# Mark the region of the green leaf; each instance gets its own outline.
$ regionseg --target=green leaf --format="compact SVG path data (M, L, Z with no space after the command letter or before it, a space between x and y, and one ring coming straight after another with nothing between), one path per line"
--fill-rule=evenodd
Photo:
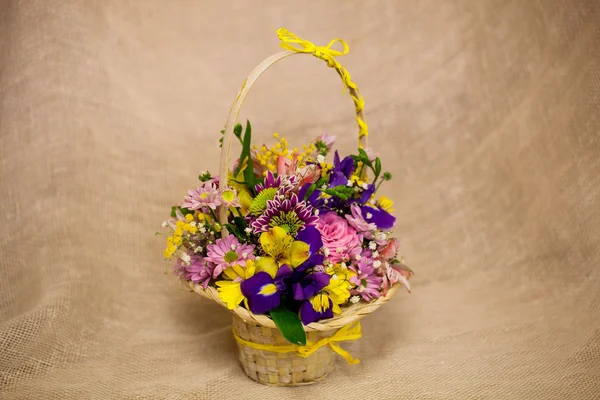
M240 234L245 234L245 230L247 227L247 225L245 219L242 217L241 217L238 216L234 217L234 222L237 228L240 232Z
M180 207L180 210L184 216L189 214L193 214L194 212L194 210L191 210L186 208Z
M361 161L366 165L372 168L373 170L373 166L365 150L361 148L359 148L359 152L360 160Z
M173 218L176 218L176 212L177 206L173 206L171 209L171 214L169 215Z
M243 147L243 153L244 157L239 158L242 160L247 159L247 164L243 174L246 185L253 191L256 184L257 177L254 173L254 167L250 156L251 136L251 128L250 123L251 122L247 121L246 129L244 134Z
M234 177L237 177L240 172L242 167L245 160L245 159L249 157L250 144L251 138L251 132L248 132L249 121L247 124L247 129L244 135L244 138L242 142L242 149L239 163L233 174ZM248 143L247 147L246 145L246 140Z
M351 195L355 192L354 191L353 187L349 187L344 185L339 185L331 189L333 190L347 195Z
M307 190L305 194L304 199L301 200L307 201L305 200L308 199L308 198L316 188L316 183L312 183Z
M239 240L244 240L244 239L241 234L238 230L236 226L232 224L228 223L223 225L228 229L228 231L231 233Z
M281 305L269 312L275 324L285 338L291 343L299 345L306 345L306 335L302 323L297 314L284 307L285 306Z
M375 174L378 176L381 172L381 161L379 157L377 157L375 161Z
M346 200L350 197L344 193L337 191L333 189L326 189L322 191L329 195L338 197L339 198L343 200Z

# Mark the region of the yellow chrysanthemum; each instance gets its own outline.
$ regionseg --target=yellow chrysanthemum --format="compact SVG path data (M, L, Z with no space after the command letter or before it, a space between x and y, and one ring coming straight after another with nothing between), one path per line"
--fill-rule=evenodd
M381 196L377 202L377 205L389 213L394 213L395 209L393 207L393 201L385 196Z
M224 270L223 273L225 280L221 280L216 282L219 298L226 304L228 309L235 309L242 301L246 301L246 307L248 308L247 300L241 290L241 282L249 278L255 274L256 270L255 265L253 260L246 260L246 267L235 265Z

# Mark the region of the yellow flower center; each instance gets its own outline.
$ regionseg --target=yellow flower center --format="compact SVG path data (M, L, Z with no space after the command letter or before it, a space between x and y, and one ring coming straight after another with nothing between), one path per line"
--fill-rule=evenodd
M267 296L271 295L277 292L277 287L274 285L276 284L269 284L265 285L260 289L259 294Z
M230 203L234 201L235 197L235 195L233 191L231 190L225 190L222 195L223 200L226 202Z
M227 263L231 263L237 260L238 258L238 254L234 251L229 251L224 255L224 259Z

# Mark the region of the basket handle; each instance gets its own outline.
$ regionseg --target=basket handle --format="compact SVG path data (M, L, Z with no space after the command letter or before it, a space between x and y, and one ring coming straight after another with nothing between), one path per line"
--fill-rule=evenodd
M233 128L236 122L242 105L252 86L267 69L282 59L292 55L301 54L307 54L312 55L326 62L328 67L334 68L342 80L354 102L358 129L359 149L367 146L368 127L364 115L364 100L359 92L356 84L352 81L349 73L334 57L348 54L349 48L345 41L338 39L334 39L326 47L316 46L312 43L297 36L283 28L276 31L281 41L280 46L288 51L274 54L262 61L251 73L246 79L237 95L233 105L230 110L225 127L220 159L220 192L227 189L228 168L230 161L231 146L233 137ZM221 224L227 223L227 207L220 207L219 214L219 220ZM343 51L334 50L330 47L339 42L343 47Z

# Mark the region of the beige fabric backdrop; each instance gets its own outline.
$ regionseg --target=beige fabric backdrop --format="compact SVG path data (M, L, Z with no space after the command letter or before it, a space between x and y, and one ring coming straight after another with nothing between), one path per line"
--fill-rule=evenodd
M596 0L402 1L100 1L0 0L0 399L252 399L269 398L312 399L600 399L600 203L600 5ZM241 82L256 64L279 48L274 29L281 25L320 44L341 36L351 45L351 54L339 60L351 71L365 97L374 146L395 178L385 191L396 199L404 256L416 272L412 296L402 292L388 305L364 321L364 339L346 346L363 361L355 367L341 364L325 383L299 389L269 388L249 381L237 365L228 312L183 290L162 259L162 240L153 235L170 209L195 182L198 170L216 167L219 131ZM275 130L297 143L324 131L338 135L341 150L351 150L356 132L350 99L344 95L336 74L312 57L295 57L282 61L260 80L242 113L253 122L255 137L267 139Z

